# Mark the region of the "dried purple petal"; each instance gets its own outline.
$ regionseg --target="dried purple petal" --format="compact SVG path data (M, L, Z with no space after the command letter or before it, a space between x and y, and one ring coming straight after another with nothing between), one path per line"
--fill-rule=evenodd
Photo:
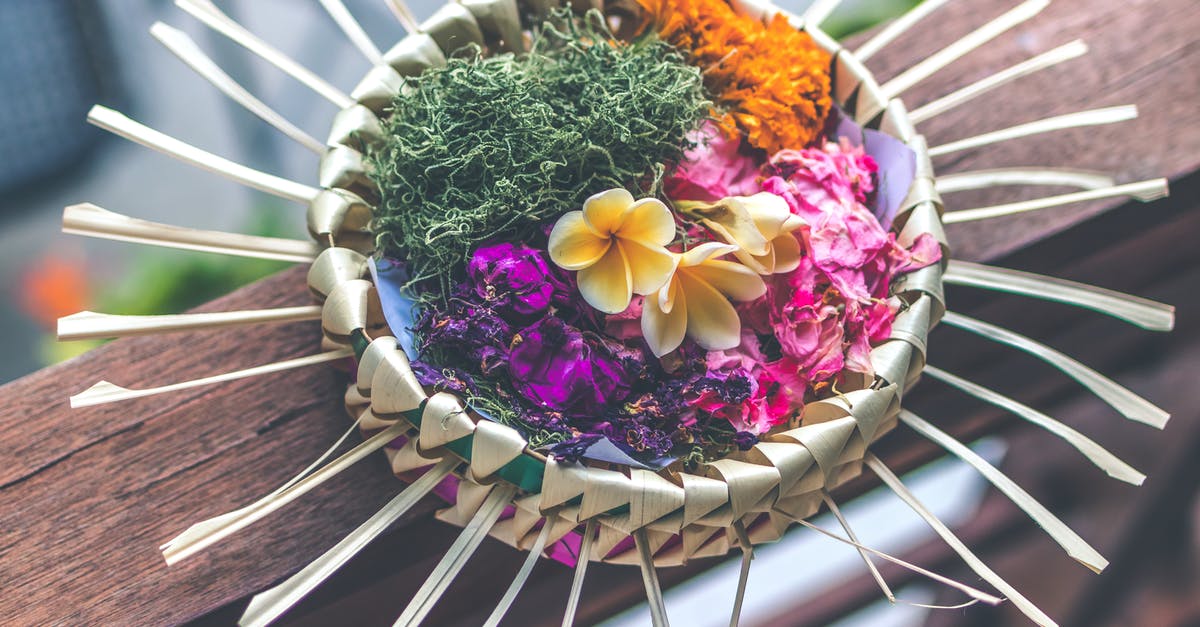
M520 331L509 352L509 371L517 390L538 406L576 416L596 416L602 413L607 404L626 398L633 378L618 358L609 351L607 345L588 338L579 330L556 318L549 316Z
M737 446L739 450L744 451L748 450L756 444L757 444L759 440L758 436L751 432L747 431L739 431L733 435L733 444Z
M525 245L505 242L479 248L474 253L467 267L469 285L477 299L508 320L528 322L534 318L545 314L553 304L570 299L573 295L570 287L556 268L547 262L544 252Z

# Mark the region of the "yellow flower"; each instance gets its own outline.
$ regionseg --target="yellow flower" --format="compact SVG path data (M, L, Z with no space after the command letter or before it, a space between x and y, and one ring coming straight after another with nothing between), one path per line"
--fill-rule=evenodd
M582 211L571 211L560 218L551 231L548 246L550 257L559 266L568 270L578 270L577 282L584 300L601 312L613 314L622 312L628 307L633 294L646 295L663 286L670 277L676 263L666 247L675 238L675 222L671 211L658 199L648 198L636 201L628 191L618 188L593 195L585 201Z
M765 283L759 275L742 264L717 258L736 251L736 246L714 242L708 242L676 256L676 270L664 286L645 300L641 324L643 334L656 356L661 357L677 348L687 335L705 350L724 350L736 347L740 342L740 323L738 314L729 300L750 301L761 297L766 291Z
M799 242L791 233L803 225L802 219L792 213L783 197L768 192L761 192L749 197L740 196L728 197L715 203L691 202L675 203L684 211L694 217L728 243L738 247L734 254L742 263L760 274L767 275L792 271L799 265L801 251Z

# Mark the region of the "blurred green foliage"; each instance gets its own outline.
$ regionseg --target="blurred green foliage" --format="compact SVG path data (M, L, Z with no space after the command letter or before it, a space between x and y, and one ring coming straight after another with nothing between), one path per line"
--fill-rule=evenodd
M823 30L837 40L872 27L879 23L899 16L918 4L922 0L846 0L822 25Z
M123 278L114 284L102 286L96 293L98 311L124 315L143 315L181 312L226 294L244 285L289 267L289 263L250 258L150 248L146 248L133 259ZM255 217L237 232L263 236L280 237L291 231L288 226L294 214L286 216L274 208L257 207L248 213Z
M93 301L84 304L88 309L105 313L124 315L150 315L179 313L224 295L249 283L289 267L289 263L214 254L144 247L127 263L118 280L107 281L89 277ZM237 232L275 237L289 237L293 229L288 228L295 215L275 207L256 207L249 213L255 217ZM103 344L105 340L84 340L60 343L53 333L48 333L39 341L38 360L47 365L68 359Z

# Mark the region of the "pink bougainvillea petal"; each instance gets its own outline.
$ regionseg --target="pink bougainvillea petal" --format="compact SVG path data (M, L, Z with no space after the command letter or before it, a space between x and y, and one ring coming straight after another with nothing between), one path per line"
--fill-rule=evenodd
M757 179L759 175L759 164L755 158L741 151L740 140L724 133L713 123L709 122L689 138L696 142L696 147L685 152L683 161L665 182L665 191L670 198L681 200L714 201L730 196L751 194L757 191Z

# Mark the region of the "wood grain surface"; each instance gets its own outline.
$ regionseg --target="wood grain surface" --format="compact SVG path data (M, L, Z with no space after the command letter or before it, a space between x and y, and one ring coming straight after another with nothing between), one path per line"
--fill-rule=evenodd
M0 624L170 624L201 618L218 625L237 617L238 601L297 570L372 513L400 489L379 455L197 558L167 569L157 546L196 521L239 507L270 491L304 466L340 435L348 423L339 406L345 373L320 366L208 388L81 410L69 410L66 398L101 379L132 387L164 384L319 352L316 323L295 323L228 332L207 332L122 340L0 388ZM1058 0L1041 15L914 88L904 99L912 108L995 71L1078 37L1092 45L1090 55L1001 89L979 103L939 116L922 127L932 145L1061 113L1116 104L1138 103L1143 117L1132 123L1024 139L939 160L939 171L963 171L990 167L1052 165L1105 170L1124 182L1164 175L1180 181L1194 172L1200 157L1200 135L1195 114L1200 97L1200 49L1194 39L1200 20L1193 0L1132 1L1119 3ZM427 516L436 504L428 500L372 549L370 561L355 561L349 573L292 617L316 625L354 610L363 624L390 622L456 532ZM1014 252L1125 203L1115 200L954 227L949 234L960 258L1021 260ZM1000 0L956 0L871 62L882 80L1015 4ZM303 270L296 267L200 308L209 311L308 304ZM601 568L590 591L584 617L592 621L630 602L640 585L631 569ZM466 578L480 602L439 609L436 624L478 623L507 581ZM545 565L536 571L528 593L557 609L569 572ZM961 408L969 420L941 426L968 437L994 427L999 418L949 399L937 407ZM1110 241L1140 229L1146 220L1168 220L1161 209L1134 207L1106 227ZM936 454L909 439L885 446L886 458L904 469ZM1018 304L989 305L983 296L964 293L957 303L1003 322L1025 310ZM488 576L516 570L515 553L489 542L476 559L489 564ZM1013 190L948 196L952 210L1011 200ZM1133 269L1089 277L1087 267L1074 267L1076 276L1141 291ZM1068 268L1072 249L1042 250L1038 269ZM986 381L986 363L951 354L942 363L979 368ZM1045 333L1069 332L1072 321L1056 319L1039 327ZM672 582L708 566L700 564L664 575Z

